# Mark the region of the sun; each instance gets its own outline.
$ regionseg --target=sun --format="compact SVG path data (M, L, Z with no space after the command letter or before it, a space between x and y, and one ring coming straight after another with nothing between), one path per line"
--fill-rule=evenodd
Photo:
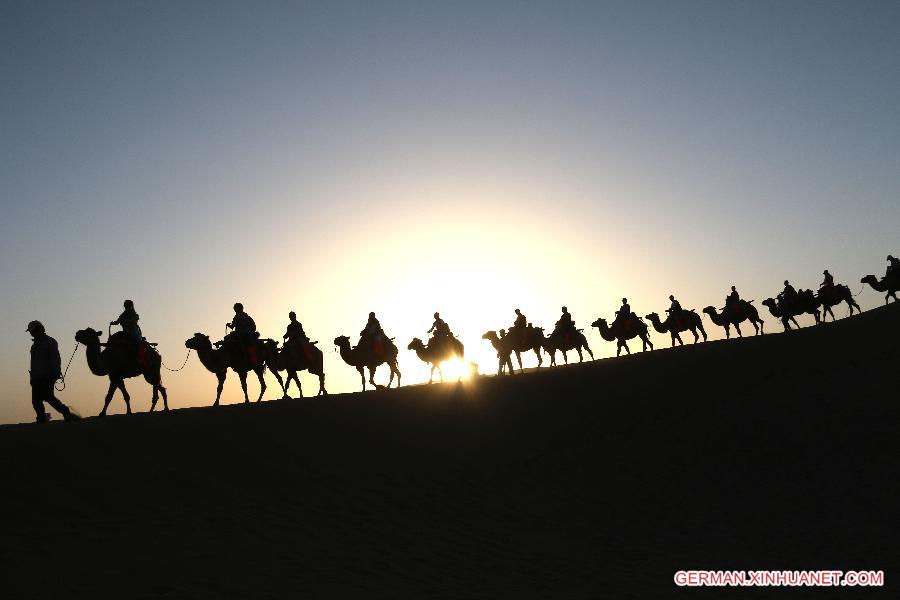
M455 358L442 363L441 366L444 381L468 380L472 377L474 370L474 364L459 358Z

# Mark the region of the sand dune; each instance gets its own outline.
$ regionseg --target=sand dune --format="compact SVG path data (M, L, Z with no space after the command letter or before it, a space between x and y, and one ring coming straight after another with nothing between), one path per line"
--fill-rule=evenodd
M888 588L855 590L852 597L888 597L900 567L898 511L898 394L900 306L890 306L841 321L786 334L716 342L499 378L303 400L208 408L0 428L4 483L2 551L5 597L228 598L367 597L581 597L648 598L680 596L671 579L677 569L884 569ZM740 594L744 597L788 597L783 589ZM834 591L809 590L808 597L834 598ZM697 593L701 597L729 597L727 591Z

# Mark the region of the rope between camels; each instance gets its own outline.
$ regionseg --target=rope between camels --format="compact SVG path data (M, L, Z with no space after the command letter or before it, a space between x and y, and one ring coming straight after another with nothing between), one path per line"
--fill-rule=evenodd
M859 296L864 290L865 288L865 284L862 284L859 292L853 295L854 298Z
M176 369L169 368L164 362L161 357L161 365L166 369L171 372L177 372L181 371L185 367L190 355L191 349L188 349L186 357L184 361L180 367Z
M77 342L72 354L68 362L64 372L56 382L54 382L54 389L60 392L65 389L65 378L67 374L69 368L76 352L80 344ZM57 387L57 383L61 382L63 387Z

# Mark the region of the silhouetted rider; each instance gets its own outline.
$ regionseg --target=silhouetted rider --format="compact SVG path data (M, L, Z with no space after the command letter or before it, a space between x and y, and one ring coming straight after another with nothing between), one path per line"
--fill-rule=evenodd
M292 311L289 314L289 323L283 338L287 344L301 345L307 343L309 339L304 330L302 324L297 319L296 312Z
M726 308L730 308L734 314L739 313L740 307L740 296L737 290L736 291L736 286L732 285L731 288L731 292L726 298L725 302Z
M622 298L622 305L619 309L615 314L616 316L614 320L613 324L623 323L627 321L630 317L632 311L629 303L628 302L627 298Z
M248 354L247 347L257 336L256 324L252 317L244 311L243 305L238 302L233 305L235 315L231 322L226 324L226 328L232 329L232 332L225 336L225 340L237 342L242 352L249 358Z
M788 280L784 280L784 289L779 295L781 302L782 313L785 317L789 315L789 312L793 310L796 304L797 293L793 286L789 282Z
M441 318L438 312L435 312L433 316L435 320L427 333L431 334L433 332L433 339L438 340L451 337L452 334L448 324Z
M666 310L672 318L680 318L682 312L682 308L679 302L675 299L674 295L670 295L669 298L671 302L670 308Z
M820 285L820 289L829 290L834 287L834 279L827 269L823 271L824 279Z
M133 302L130 300L125 300L123 304L124 310L115 321L111 321L109 325L120 325L123 331L127 332L134 341L138 343L142 341L143 338L141 330L138 324L139 316L135 311Z
M573 332L575 329L575 324L566 306L562 306L561 309L562 313L555 325L555 330L562 335Z
M383 339L385 335L379 321L376 317L374 312L370 312L368 318L366 326L360 333L361 337L361 344L364 343L380 354L383 354Z
M894 276L900 275L900 259L896 258L892 255L888 255L886 260L889 262L888 266L886 270L885 277Z
M521 312L519 308L516 308L514 312L517 315L513 325L507 334L520 340L524 340L527 332L527 324L528 324L526 316Z

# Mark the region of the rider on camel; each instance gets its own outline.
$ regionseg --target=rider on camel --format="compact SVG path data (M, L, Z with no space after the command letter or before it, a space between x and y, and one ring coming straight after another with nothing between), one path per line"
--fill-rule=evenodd
M438 311L433 314L435 320L428 332L429 334L434 333L432 341L440 343L447 340L453 336L448 324L440 317Z
M376 317L374 312L370 312L366 326L360 333L361 337L360 342L360 346L364 343L370 347L378 354L383 355L384 351L384 339L385 335L379 321Z
M290 347L297 354L302 348L308 357L309 352L306 345L309 343L309 339L304 330L302 325L297 319L295 311L291 311L288 316L290 321L287 327L286 332L283 337L285 347Z
M790 284L788 280L784 280L784 289L779 295L781 308L783 315L787 316L796 304L797 293L794 287Z
M631 317L632 312L629 304L627 298L622 298L622 305L619 310L615 314L616 316L613 322L613 326L614 325L627 322Z
M517 316L513 324L508 333L509 335L513 336L519 340L524 341L527 334L527 324L528 326L527 318L521 312L519 308L516 308L514 312Z
M110 325L120 325L123 331L127 332L136 344L141 342L143 338L141 330L138 324L139 316L135 311L133 302L130 300L125 300L123 304L125 310L120 314L117 320L110 322Z
M731 288L731 293L726 297L725 304L726 308L730 308L734 314L738 314L740 310L740 296L737 290L736 291L736 286L732 285Z
M566 306L561 307L562 314L561 316L555 325L555 330L559 335L564 336L571 334L575 331L575 324Z
M820 290L831 290L834 286L834 279L827 269L823 271L824 279L820 286Z
M896 258L892 255L888 255L886 260L890 263L886 269L885 278L892 276L900 275L900 259Z
M669 318L675 320L680 319L682 314L683 310L679 302L675 299L674 295L670 295L669 298L671 302L670 308L665 310L669 314Z
M248 347L258 335L255 322L251 316L245 312L242 303L238 302L233 307L235 314L231 322L226 324L226 328L232 329L232 332L226 335L224 342L232 341L237 342L241 352L243 352L244 356L252 361L248 351Z

